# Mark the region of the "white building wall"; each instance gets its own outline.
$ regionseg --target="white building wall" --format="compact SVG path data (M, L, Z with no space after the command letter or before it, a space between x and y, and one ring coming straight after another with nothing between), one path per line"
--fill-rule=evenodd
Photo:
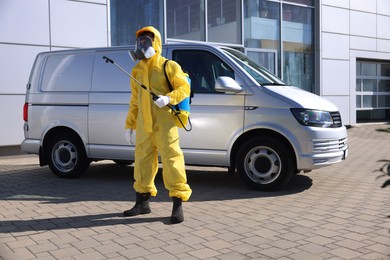
M343 119L343 123L347 125L356 125L356 59L362 58L380 60L390 60L390 0L322 0L320 7L320 57L321 76L320 89L321 95L336 104L339 108Z
M24 137L23 132L23 123L22 113L25 95L25 88L36 54L40 52L68 48L93 47L107 47L109 42L108 29L108 15L107 0L85 0L81 1L67 0L0 0L0 103L0 146L20 145Z

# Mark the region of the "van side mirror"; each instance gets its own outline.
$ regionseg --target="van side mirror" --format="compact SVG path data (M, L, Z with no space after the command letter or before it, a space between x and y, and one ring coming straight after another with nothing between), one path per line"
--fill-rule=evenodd
M215 89L217 92L234 93L238 93L242 91L243 89L233 78L226 76L221 76L216 79L215 85Z

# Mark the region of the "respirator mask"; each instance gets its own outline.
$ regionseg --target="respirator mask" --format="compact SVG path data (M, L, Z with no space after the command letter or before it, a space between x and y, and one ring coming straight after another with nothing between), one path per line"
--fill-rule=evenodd
M131 57L132 57L133 61L142 60L146 58L147 59L151 58L156 52L152 46L152 42L153 42L152 38L146 35L142 35L144 36L139 36L136 41L135 49L134 51L132 50L129 52Z

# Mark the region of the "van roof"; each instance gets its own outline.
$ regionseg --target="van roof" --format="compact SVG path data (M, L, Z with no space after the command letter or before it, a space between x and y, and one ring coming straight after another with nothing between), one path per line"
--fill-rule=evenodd
M126 46L121 46L101 47L81 48L65 49L61 50L49 51L42 52L39 54L59 53L80 52L99 51L103 51L124 50L129 50L134 49L134 45L124 45ZM179 42L181 43L171 43L163 44L162 48L173 47L185 46L191 48L202 47L204 50L205 46L207 48L218 49L222 47L222 46L219 45L212 45L204 43L183 43ZM223 46L224 47L222 48L226 48L226 46Z

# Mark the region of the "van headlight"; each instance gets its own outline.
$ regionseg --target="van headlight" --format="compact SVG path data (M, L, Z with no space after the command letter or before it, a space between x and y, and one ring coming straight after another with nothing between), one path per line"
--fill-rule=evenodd
M298 108L291 108L290 110L298 122L303 125L308 126L321 127L326 128L332 125L333 121L332 117L330 113L326 111L308 109Z

